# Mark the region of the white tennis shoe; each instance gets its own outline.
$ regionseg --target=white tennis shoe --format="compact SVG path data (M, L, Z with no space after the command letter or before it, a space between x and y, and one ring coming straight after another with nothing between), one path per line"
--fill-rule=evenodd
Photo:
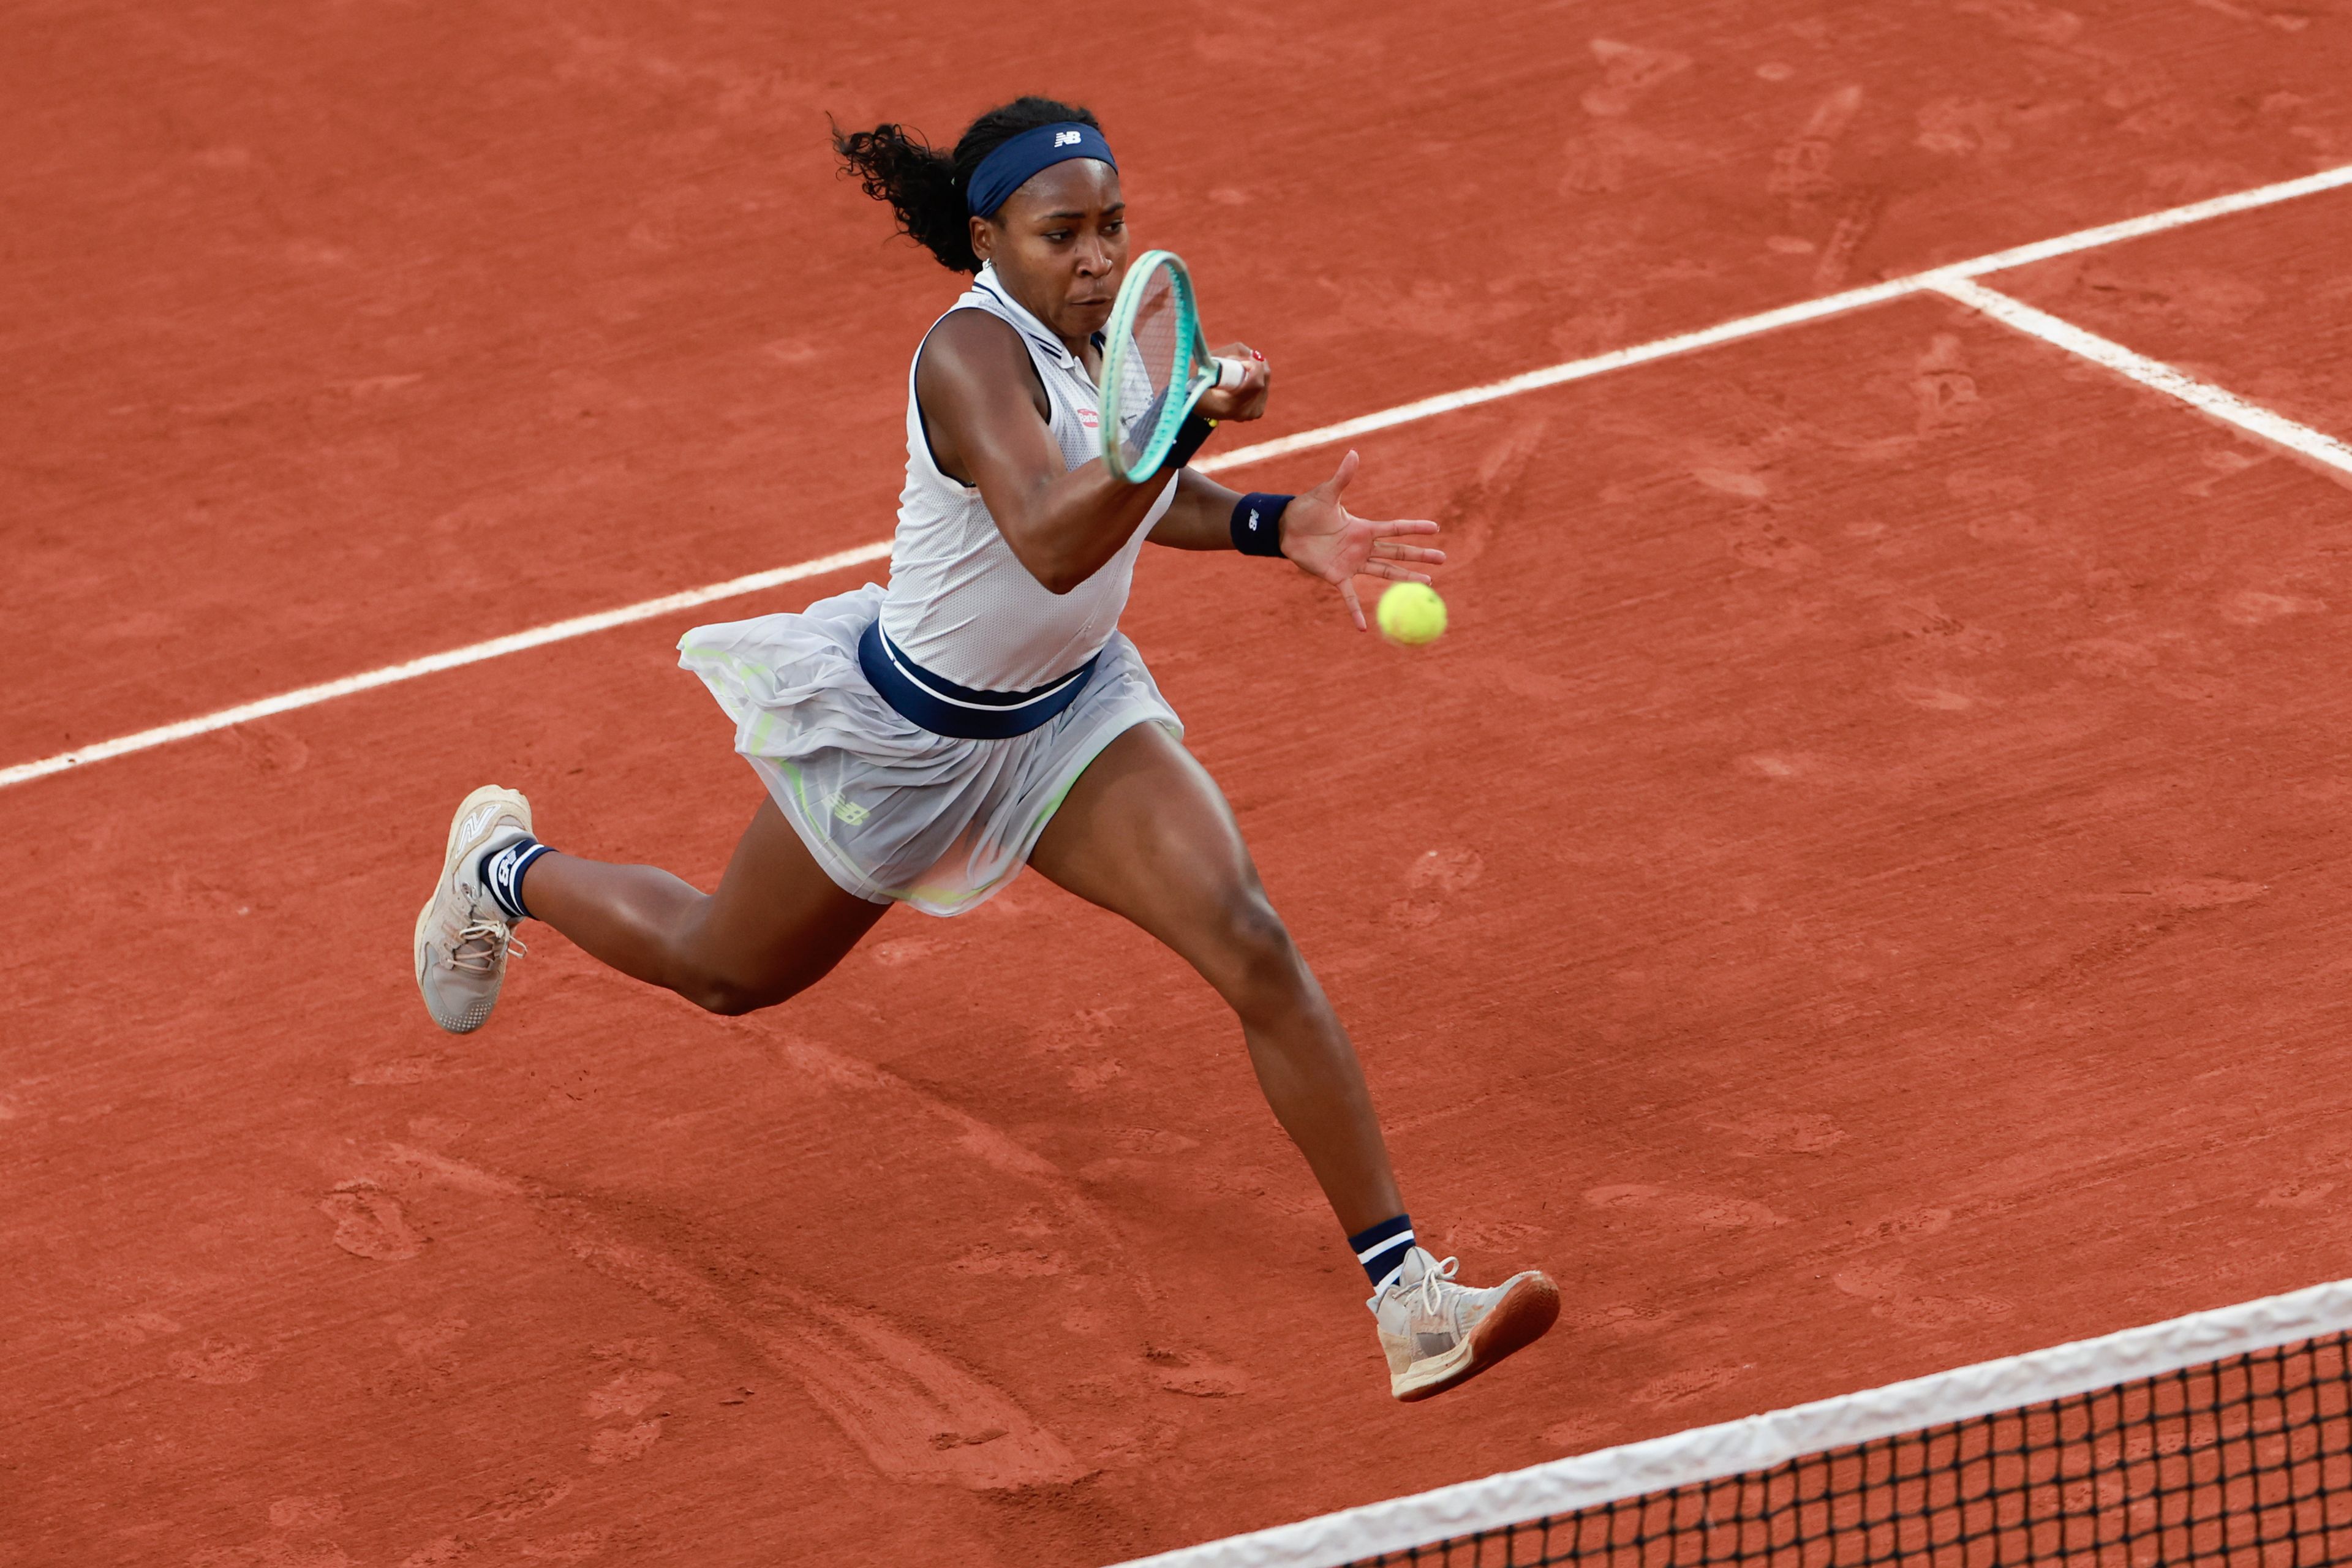
M1391 1370L1392 1396L1406 1403L1428 1398L1475 1375L1544 1335L1557 1320L1560 1299L1554 1282L1539 1270L1522 1271L1492 1289L1474 1289L1454 1282L1457 1259L1438 1260L1416 1246L1389 1284L1369 1300Z
M415 930L415 978L429 1015L441 1028L453 1033L469 1033L484 1024L499 996L509 953L527 951L512 935L513 925L481 882L479 867L485 853L530 831L530 807L522 794L488 784L467 795L453 818L440 879L418 917Z

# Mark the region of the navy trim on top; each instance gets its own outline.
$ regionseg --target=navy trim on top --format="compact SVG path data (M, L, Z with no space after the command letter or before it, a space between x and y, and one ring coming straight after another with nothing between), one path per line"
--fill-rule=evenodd
M909 372L909 394L922 435L926 453L938 474L968 492L977 492L978 487L948 472L940 462L929 433L928 413L922 405L919 390L919 368L929 339L950 316L961 310L976 310L984 316L993 316L982 306L959 303L941 315L926 332L919 346ZM1045 406L1042 416L1050 423L1054 399L1034 359L1026 363L1034 384ZM1014 321L1000 317L992 317L1013 330L1025 343L1038 341ZM1055 351L1067 360L1067 353L1055 344ZM990 294L1001 300L1004 297L991 289Z
M1058 339L1033 332L1018 320L1008 320L1007 325L1013 325L1017 332L1035 343L1058 361L1066 363L1074 357L1066 344ZM972 287L995 298L1012 310L1016 310L1025 318L1031 314L1009 296L985 280L975 278Z

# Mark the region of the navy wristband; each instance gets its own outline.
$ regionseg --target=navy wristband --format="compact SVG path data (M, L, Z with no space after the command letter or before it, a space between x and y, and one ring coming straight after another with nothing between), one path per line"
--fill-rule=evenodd
M1186 467L1215 427L1215 423L1195 413L1189 414L1181 423L1172 446L1160 466L1160 472L1173 471Z
M1243 554L1269 557L1282 557L1280 520L1288 504L1295 499L1292 495L1252 492L1242 497L1232 513L1231 531L1234 548Z

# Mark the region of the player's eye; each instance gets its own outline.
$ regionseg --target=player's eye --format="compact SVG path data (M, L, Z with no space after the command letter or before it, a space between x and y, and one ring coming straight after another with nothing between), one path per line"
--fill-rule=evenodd
M1103 233L1113 235L1123 233L1126 226L1122 219L1112 219L1106 222L1103 226Z

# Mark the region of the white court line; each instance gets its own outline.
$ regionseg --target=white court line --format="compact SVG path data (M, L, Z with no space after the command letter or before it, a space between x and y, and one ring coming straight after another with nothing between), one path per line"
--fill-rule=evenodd
M296 689L195 718L146 730L0 771L0 788L78 766L184 740L268 716L713 602L764 590L838 569L887 558L890 545L886 541L610 610L567 619L467 647Z
M1559 364L1232 451L1194 464L1206 471L1326 446L1360 435L1832 316L1937 287L1942 281L1964 279L2352 185L2352 164L2019 247L1637 345Z
M2323 172L2011 248L1968 260L1467 388L1201 459L1194 467L1213 472L1345 441L1361 435L1808 322L1933 289L1993 272L2352 185L2352 163ZM877 542L809 561L559 622L129 734L0 770L1 788L377 688L885 558L889 544Z
M2222 389L1979 284L1958 279L1937 281L1929 287L2024 333L2053 344L2128 379L2178 399L2219 420L2331 472L2330 477L2352 482L2352 447Z

